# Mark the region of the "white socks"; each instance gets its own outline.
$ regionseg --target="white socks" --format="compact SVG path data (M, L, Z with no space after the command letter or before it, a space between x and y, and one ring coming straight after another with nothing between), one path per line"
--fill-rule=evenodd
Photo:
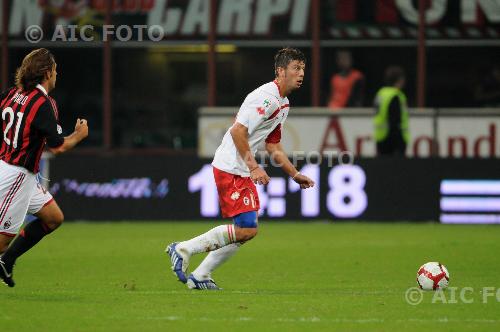
M194 277L198 280L204 280L211 279L211 272L221 265L236 253L241 245L241 243L233 243L214 251L211 251L207 256L201 263L193 272Z
M177 246L178 250L184 252L190 256L197 253L213 251L226 246L236 241L236 236L235 232L234 225L222 225L214 228L205 233L194 238L186 241L180 242Z

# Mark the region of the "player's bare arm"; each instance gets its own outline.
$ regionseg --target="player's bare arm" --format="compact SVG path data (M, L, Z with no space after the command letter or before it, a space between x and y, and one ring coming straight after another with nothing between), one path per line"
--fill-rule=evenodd
M264 170L259 166L250 150L250 147L248 141L248 128L241 124L236 121L230 131L230 132L235 145L241 157L242 157L250 171L250 176L253 182L258 184L265 185L269 182L270 178Z
M309 188L314 186L314 181L299 172L290 161L281 144L282 143L266 143L266 149L275 162L280 165L284 172L290 176L303 189Z
M87 120L83 119L77 119L74 132L68 136L64 137L64 143L60 146L56 148L51 148L50 151L55 154L60 154L72 149L74 147L80 142L88 136L88 129Z

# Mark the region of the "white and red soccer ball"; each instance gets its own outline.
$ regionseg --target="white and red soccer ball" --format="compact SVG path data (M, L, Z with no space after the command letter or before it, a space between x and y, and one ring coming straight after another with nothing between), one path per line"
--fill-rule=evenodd
M422 290L438 290L447 289L449 282L449 273L445 266L438 262L428 262L420 267L417 273L417 282L419 286Z

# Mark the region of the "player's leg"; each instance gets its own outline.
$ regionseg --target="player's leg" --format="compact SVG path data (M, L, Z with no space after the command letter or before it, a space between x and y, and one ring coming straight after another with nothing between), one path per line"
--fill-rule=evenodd
M235 254L243 243L250 240L256 236L258 224L257 219L257 211L249 211L239 214L233 218L237 242L226 246L217 250L210 252L207 256L189 277L188 285L191 288L197 288L196 286L201 282L207 282L212 283L216 286L211 276L212 272L224 263ZM209 288L214 290L214 287Z
M4 253L7 249L10 243L14 239L15 235L13 234L9 234L0 232L0 255Z
M214 270L220 266L235 254L243 243L236 243L230 244L222 248L210 252L200 264L193 272L192 275L198 280L203 280L212 279L211 275Z
M33 214L47 227L49 233L50 233L57 229L63 223L64 219L64 215L62 211L55 200L52 199L43 206L38 212Z
M234 225L222 225L213 228L207 232L189 240L170 244L167 248L167 252L171 258L173 270L181 282L185 283L187 280L186 273L189 263L190 257L195 254L212 251L224 247L229 244L236 242L235 228Z
M27 212L36 216L36 219L28 223L11 244L2 256L2 260L7 268L11 270L18 258L32 248L46 236L60 226L64 218L63 214L59 207L50 194L41 185L37 184L34 187L34 192L30 199Z
M0 258L0 279L10 287L14 287L15 284L12 277L13 263L9 262L8 253L10 249L9 245L23 224L28 208L31 195L32 196L36 181L35 176L18 167L9 165L0 161L0 244L2 255Z
M0 256L0 278L4 283L10 287L12 287L15 285L13 280L12 277L12 269L9 270L5 265ZM7 249L9 245L9 243L13 240L15 235L11 234L3 233L5 234L0 234L0 255L4 253Z
M172 260L172 269L182 283L187 282L186 272L189 264L189 260L192 255L204 252L211 252L224 247L230 244L248 241L257 235L257 211L248 211L239 214L234 217L234 225L223 225L215 227L207 232L189 240L172 244L167 247L167 252L170 256ZM227 248L227 253L232 255L231 250L237 251L237 247L233 245L232 250ZM223 262L227 259L221 258ZM226 254L226 251L221 252Z
M211 273L236 253L241 245L255 237L257 234L258 224L256 211L249 211L237 215L233 219L235 228L236 242L214 251L211 251L192 274L197 280L210 279L211 277Z
M205 289L210 290L218 290L220 289L212 278L211 273L235 254L243 243L233 243L221 248L210 252L196 269L189 276L187 282L188 288L201 290Z

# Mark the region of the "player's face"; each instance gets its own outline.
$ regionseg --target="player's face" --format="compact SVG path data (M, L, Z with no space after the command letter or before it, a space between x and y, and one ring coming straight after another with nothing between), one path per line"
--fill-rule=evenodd
M287 85L291 91L300 88L303 82L305 71L305 63L297 60L292 60L288 65L285 71L285 77Z

